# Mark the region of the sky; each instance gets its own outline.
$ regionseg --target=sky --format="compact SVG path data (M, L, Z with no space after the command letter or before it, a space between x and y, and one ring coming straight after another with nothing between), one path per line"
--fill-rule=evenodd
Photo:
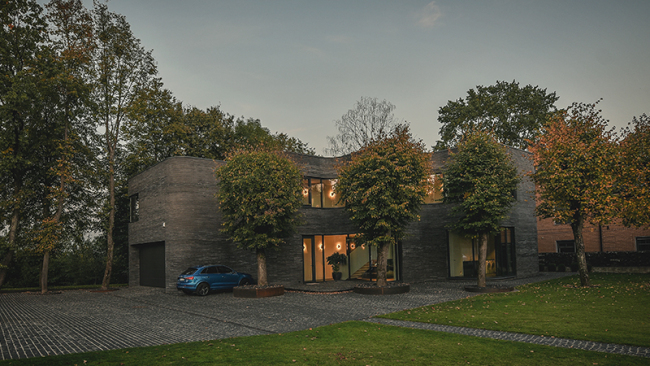
M153 51L163 83L182 103L204 109L215 105L228 114L258 119L272 132L283 132L300 139L322 156L328 137L337 134L335 123L363 96L386 100L395 105L395 117L409 123L414 136L430 147L438 141L438 109L449 101L467 97L467 91L479 85L488 86L500 81L517 81L522 87L529 84L558 94L557 108L564 108L575 102L593 103L601 98L602 116L618 129L643 113L650 114L650 0L601 1L597 0L532 1L520 0L353 1L287 1L109 0L109 10L124 15L144 48Z

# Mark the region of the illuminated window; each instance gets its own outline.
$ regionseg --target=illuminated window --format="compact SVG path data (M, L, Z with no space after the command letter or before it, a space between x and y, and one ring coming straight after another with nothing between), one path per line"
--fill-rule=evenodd
M437 174L430 176L433 182L433 186L430 190L425 198L425 204L442 203L443 197L443 189L442 174Z
M338 180L335 179L307 178L303 178L303 205L310 206L316 208L330 208L343 207L343 205L339 204L339 197L335 192L335 187Z

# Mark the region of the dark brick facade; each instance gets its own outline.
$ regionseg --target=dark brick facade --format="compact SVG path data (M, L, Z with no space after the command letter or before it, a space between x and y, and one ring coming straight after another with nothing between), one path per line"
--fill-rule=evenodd
M226 264L238 270L256 275L256 263L254 253L239 249L220 232L221 215L215 195L217 187L213 169L224 162L188 157L172 157L131 178L129 182L129 195L139 195L139 220L129 224L130 286L140 285L139 269L140 249L144 245L165 242L164 266L165 286L168 290L175 290L176 277L190 265L214 263ZM412 223L408 229L408 236L401 245L402 267L402 280L410 282L448 278L448 250L446 225L451 222L448 216L449 206L441 204L422 205L420 221ZM302 239L304 235L327 235L352 234L357 231L343 208L317 208L305 207L300 210L303 223L278 251L267 252L269 282L296 283L303 281L303 264ZM502 226L515 227L516 264L518 277L530 276L538 272L536 221L534 215L533 183L524 178L517 191L518 200ZM336 165L340 159L298 155L292 156L307 177L336 178ZM514 149L508 149L521 174L533 168L526 152ZM436 173L440 171L448 156L447 151L432 154L432 164Z

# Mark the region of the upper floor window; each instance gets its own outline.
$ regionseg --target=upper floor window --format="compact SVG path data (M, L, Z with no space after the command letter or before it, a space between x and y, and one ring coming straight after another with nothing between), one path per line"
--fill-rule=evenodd
M137 194L130 196L130 222L135 222L139 220L139 201L138 194Z
M343 205L339 203L339 196L334 191L337 181L336 179L307 178L303 178L303 205L307 205L316 208L326 208L343 207Z
M442 174L436 174L431 176L433 183L433 188L429 191L427 196L425 198L425 204L442 203L443 197L443 189Z

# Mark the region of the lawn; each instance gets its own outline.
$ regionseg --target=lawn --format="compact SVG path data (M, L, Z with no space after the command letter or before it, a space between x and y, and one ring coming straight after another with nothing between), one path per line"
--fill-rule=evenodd
M295 364L322 365L463 365L632 365L648 364L648 359L644 358L558 348L470 337L423 330L408 329L361 322L347 322L338 324L285 334L248 337L111 351L107 351L0 362L0 365L199 365L289 365Z
M592 287L580 288L578 276L573 276L540 283L535 283L519 287L517 292L484 295L390 314L381 317L386 318L532 334L649 347L650 341L650 274L592 274Z

